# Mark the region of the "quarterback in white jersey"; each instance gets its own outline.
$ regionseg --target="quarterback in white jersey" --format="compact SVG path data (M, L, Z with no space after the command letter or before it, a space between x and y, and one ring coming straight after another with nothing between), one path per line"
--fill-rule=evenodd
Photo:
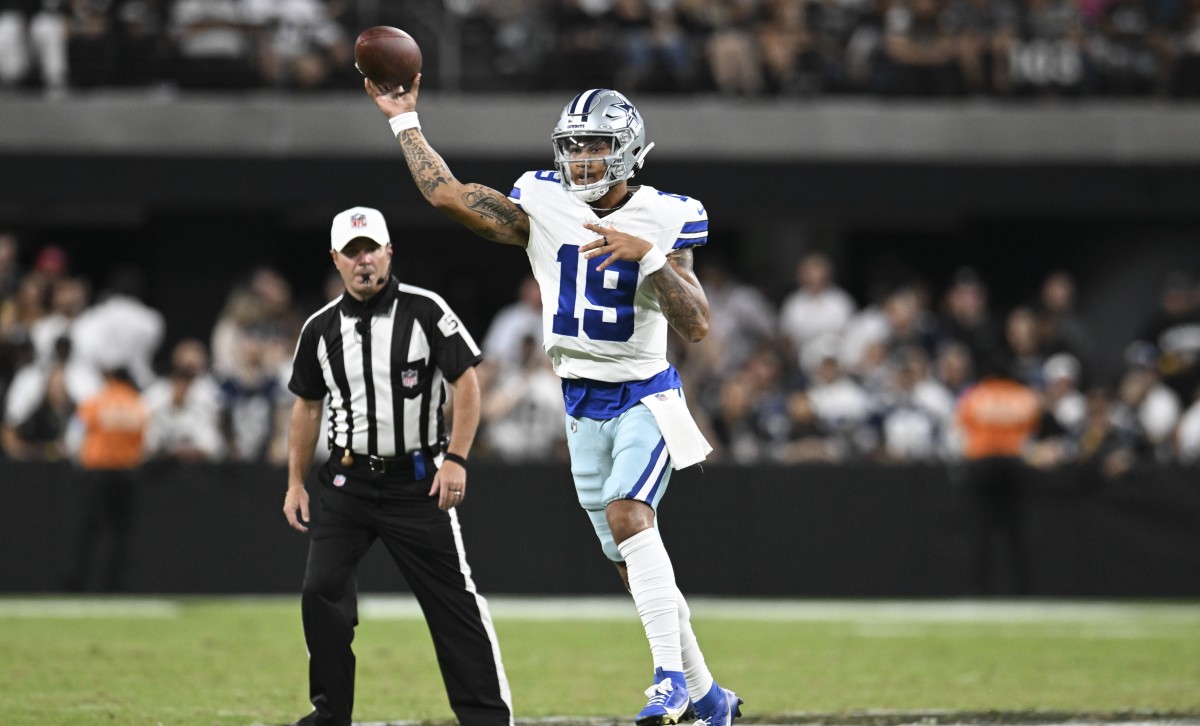
M578 94L565 106L551 135L556 169L524 173L507 196L488 186L459 182L423 136L416 111L420 74L410 88L384 89L366 79L365 89L388 118L420 193L436 208L488 240L524 247L541 290L545 347L563 384L572 472L580 505L586 510L606 555L614 562L634 600L648 640L655 668L645 707L633 718L637 726L662 726L694 720L707 726L726 726L741 716L739 696L714 682L690 623L690 611L676 584L670 559L657 528L656 512L674 470L701 461L710 449L687 410L677 372L666 359L667 325L691 342L702 339L708 332L709 304L692 268L694 247L707 243L708 221L704 206L695 199L628 184L650 150L641 113L622 94L608 89L591 89Z
M601 224L596 211L570 196L562 187L560 171L527 172L518 180L509 196L529 217L530 230L526 252L542 292L545 347L556 373L564 379L588 379L607 382L641 381L656 376L668 368L666 357L668 323L661 310L654 287L634 262L621 260L598 272L594 266L582 263L578 249L595 240L595 234L584 227L584 223ZM604 218L603 225L645 239L666 255L675 250L707 243L707 214L702 204L688 197L660 192L649 186L640 186L623 205Z

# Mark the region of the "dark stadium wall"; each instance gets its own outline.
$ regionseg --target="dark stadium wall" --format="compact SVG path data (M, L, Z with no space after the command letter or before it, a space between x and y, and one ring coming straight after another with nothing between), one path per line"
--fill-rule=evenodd
M689 594L769 597L932 598L975 595L970 549L973 531L958 472L939 466L812 466L747 468L714 466L677 472L661 511L661 528L672 549L679 582ZM1029 475L1024 513L1034 595L1060 597L1200 597L1200 490L1195 487L1195 470L1155 467L1110 482L1076 471ZM139 593L296 593L303 575L307 539L287 527L280 512L285 471L267 466L155 466L146 469L136 503L125 591ZM471 497L459 512L470 562L480 591L490 594L620 594L619 579L602 555L564 467L479 465L472 468ZM0 484L5 504L0 514L0 591L15 593L57 592L75 547L76 486L70 466L1 463ZM362 591L389 592L407 589L379 547L362 565L359 581ZM109 543L102 539L86 546L102 553Z

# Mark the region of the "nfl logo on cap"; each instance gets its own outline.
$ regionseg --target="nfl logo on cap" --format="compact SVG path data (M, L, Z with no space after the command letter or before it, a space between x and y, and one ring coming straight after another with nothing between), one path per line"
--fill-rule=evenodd
M381 212L370 207L355 207L343 211L334 217L331 229L331 249L340 251L351 241L358 238L367 238L382 246L389 244L390 239L386 223Z

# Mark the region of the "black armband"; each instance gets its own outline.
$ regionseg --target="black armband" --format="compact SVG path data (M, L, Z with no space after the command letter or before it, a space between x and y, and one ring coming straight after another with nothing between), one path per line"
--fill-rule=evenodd
M448 451L443 454L444 459L455 463L466 469L467 467L467 459L457 454Z

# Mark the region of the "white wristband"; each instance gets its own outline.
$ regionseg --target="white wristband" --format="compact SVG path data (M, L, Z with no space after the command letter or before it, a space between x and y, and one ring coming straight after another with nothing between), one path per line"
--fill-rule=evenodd
M402 113L389 119L389 123L391 127L393 134L397 136L404 131L411 128L421 129L416 111Z
M639 262L640 270L642 274L647 276L657 271L667 264L667 256L662 250L653 245L650 250L646 252Z

